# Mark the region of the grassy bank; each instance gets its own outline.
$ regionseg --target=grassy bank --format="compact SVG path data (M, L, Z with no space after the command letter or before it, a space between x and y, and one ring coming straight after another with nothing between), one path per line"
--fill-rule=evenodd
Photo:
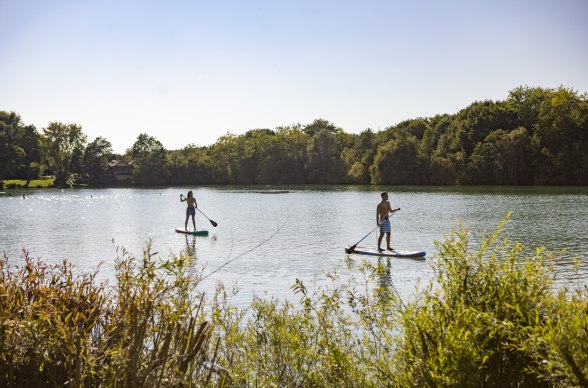
M38 179L30 180L28 188L48 188L54 186L54 178L44 178L42 179ZM26 187L27 180L12 179L13 180L3 180L2 182L4 188L22 188Z
M555 290L552 256L539 249L529 256L519 244L509 242L502 234L502 224L495 232L484 236L476 249L469 248L469 233L460 227L437 246L438 253L433 263L436 279L419 292L413 301L402 301L395 292L389 267L385 261L364 261L355 271L362 276L343 283L336 273L328 274L333 283L311 291L299 280L292 287L300 298L298 302L255 299L246 311L230 306L230 292L222 286L207 302L198 291L198 280L191 275L192 258L183 256L161 259L148 248L139 260L123 252L116 263L116 285L97 284L94 274L75 276L67 263L53 266L26 258L24 266L12 267L6 258L0 262L0 386L84 385L153 386L189 385L208 386L505 386L587 386L588 375L588 290L580 284Z

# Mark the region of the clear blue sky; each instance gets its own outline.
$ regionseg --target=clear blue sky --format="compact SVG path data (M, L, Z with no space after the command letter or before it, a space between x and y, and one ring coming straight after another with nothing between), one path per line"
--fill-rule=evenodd
M325 118L348 132L357 133L367 128L380 130L406 119L455 112L478 100L503 100L516 86L571 87L582 93L588 91L588 0L410 1L337 1L321 0L257 1L37 0L0 0L0 110L16 111L26 124L34 124L40 132L51 121L80 124L89 141L104 135L119 153L132 146L139 133L145 132L159 139L167 149L179 149L188 144L208 145L227 132L239 134L251 129L310 123L317 118Z

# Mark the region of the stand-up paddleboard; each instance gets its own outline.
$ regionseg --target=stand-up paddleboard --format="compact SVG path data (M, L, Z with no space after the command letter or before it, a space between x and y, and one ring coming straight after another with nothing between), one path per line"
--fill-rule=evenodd
M423 251L397 250L390 251L384 250L380 252L377 248L367 247L356 247L351 254L357 254L377 256L387 257L406 258L421 258L425 256L427 252ZM346 252L351 247L347 246L346 248Z
M187 230L183 228L177 228L174 230L178 233L188 234L193 235L202 236L206 236L210 233L209 232L208 230Z

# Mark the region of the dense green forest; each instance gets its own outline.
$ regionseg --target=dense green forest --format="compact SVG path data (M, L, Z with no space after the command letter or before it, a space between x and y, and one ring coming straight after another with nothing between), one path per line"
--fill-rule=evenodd
M43 175L55 175L55 185L63 185L74 176L78 182L93 184L109 184L102 173L111 159L122 159L133 162L134 183L138 185L216 184L300 184L304 183L331 184L416 184L588 185L588 96L569 88L533 88L524 86L513 89L506 100L475 102L455 114L445 114L427 118L409 119L378 132L368 129L358 134L350 134L326 120L318 119L307 125L299 124L272 129L253 129L242 135L227 134L208 147L189 145L179 150L167 150L160 141L143 132L124 155L114 155L110 141L100 136L89 143L80 125L52 122L39 133L34 126L24 124L15 112L0 112L0 180L13 178L30 179Z

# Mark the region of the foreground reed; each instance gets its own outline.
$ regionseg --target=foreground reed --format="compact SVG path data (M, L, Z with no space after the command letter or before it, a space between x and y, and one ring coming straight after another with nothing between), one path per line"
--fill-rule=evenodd
M503 236L503 222L494 233L483 234L478 247L472 250L468 231L460 227L437 246L438 251L432 265L436 278L415 294L413 301L403 301L394 290L393 260L346 262L360 278L343 279L338 272L324 274L327 280L310 289L300 279L292 287L300 302L255 298L247 309L238 309L229 304L231 292L221 284L205 309L203 296L198 294L198 279L191 276L192 257L181 256L162 261L148 246L140 260L123 252L116 265L116 284L111 287L96 282L96 273L74 276L70 264L50 265L24 257L24 265L12 269L6 257L0 261L0 386L347 386L351 387L412 386L474 386L535 387L588 386L588 290L585 284L555 286L554 256L541 249L530 252Z
M212 327L203 318L201 302L193 292L195 281L189 274L191 258L181 256L166 260L156 259L149 246L140 260L123 252L116 265L116 285L112 288L96 282L96 273L75 276L68 261L54 266L30 258L25 252L23 265L12 269L6 257L0 261L0 386L154 386L207 383L219 378L218 373L213 375L214 355L208 353Z
M558 289L553 282L558 270L551 264L562 261L542 249L527 251L519 244L510 242L503 234L505 220L494 233L484 233L477 249L471 249L469 232L460 226L436 246L438 251L432 265L436 278L410 301L403 301L394 289L393 259L362 261L358 269L363 279L345 281L336 273L325 274L331 283L322 282L312 293L300 280L292 288L300 297L300 305L276 300L253 300L247 315L218 303L215 324L222 337L219 362L232 372L234 379L241 379L255 386L285 386L412 387L417 386L516 387L537 387L588 386L588 289L585 284L566 285Z

